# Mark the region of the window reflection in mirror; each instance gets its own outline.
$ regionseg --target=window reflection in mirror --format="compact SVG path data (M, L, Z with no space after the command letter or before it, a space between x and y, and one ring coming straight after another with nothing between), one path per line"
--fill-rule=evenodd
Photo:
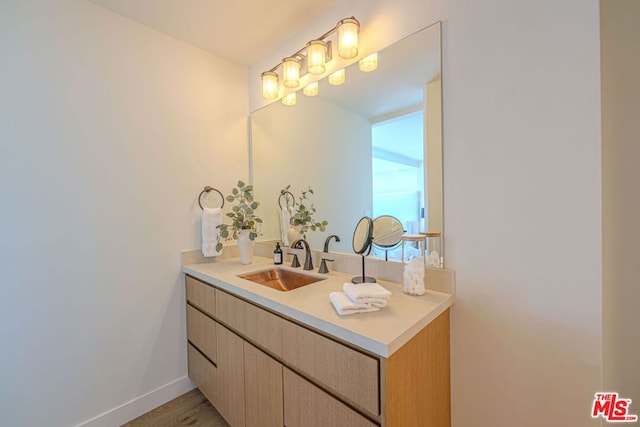
M372 166L373 216L390 215L399 219L407 233L415 234L424 229L424 188L423 111L419 110L375 123L372 127Z
M379 69L370 73L359 72L357 63L347 68L346 84L336 87L329 85L325 79L319 82L319 96L308 98L299 93L297 106L287 107L277 101L251 114L251 171L256 197L261 203L264 226L262 240L277 240L280 236L278 197L280 189L291 183L293 193L311 186L315 191L314 202L318 215L329 222L326 233L310 233L307 238L312 248L321 250L326 235L337 234L343 238L341 243L331 246L335 252L353 253L348 237L361 216L394 215L401 219L408 232L427 231L442 231L441 99L440 94L440 24L436 23L378 52ZM423 136L401 136L398 129L385 129L395 123L402 128L419 127L422 121ZM384 178L385 170L411 167L404 177ZM395 133L395 139L383 144L374 142L377 133ZM404 185L410 179L416 185ZM406 143L405 150L396 150ZM430 90L430 86L437 86L437 90Z

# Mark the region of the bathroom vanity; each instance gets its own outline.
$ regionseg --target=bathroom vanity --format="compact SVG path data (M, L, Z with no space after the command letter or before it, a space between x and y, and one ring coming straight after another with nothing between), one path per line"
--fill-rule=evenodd
M450 425L449 308L453 302L453 271L427 271L425 296L409 296L402 293L402 263L367 259L367 277L364 272L365 244L358 250L353 246L354 252L363 254L363 258L331 252L332 262L324 279L284 293L239 277L260 276L260 270L274 267L270 258L256 257L253 264L241 266L237 258L182 261L186 285L189 376L232 426L340 427L365 426L402 427ZM300 98L295 109L277 102L251 113L251 174L257 202L271 207L285 186L295 184L314 189L314 205L331 226L331 232L344 238L332 244L337 252L350 252L348 237L364 209L392 214L395 208L413 212L420 223L420 208L426 209L424 228L432 232L442 233L442 167L441 26L438 22L378 52L380 72L361 74L355 61L348 72L350 83L334 91L324 87L322 97ZM379 311L340 317L329 302L329 293L340 290L360 271L363 282L370 276L393 294L388 306ZM384 207L373 202L372 155L379 160L409 159L423 188L384 190ZM397 134L384 146L373 146L372 125L409 115L421 119L418 132L401 138L418 144L397 144ZM276 240L281 240L279 210L266 208L261 213L263 239L273 241L262 255L270 256ZM324 235L309 235L310 248L321 248ZM300 156L300 140L306 149L323 155ZM273 164L297 164L297 168L274 168ZM321 253L315 253L313 264L320 265ZM407 152L394 152L392 148L406 147ZM438 281L433 276L447 276L448 280ZM403 234L403 223L396 228ZM225 254L234 248L225 246Z
M339 317L329 302L329 293L340 289L352 276L334 271L325 275L309 272L323 280L287 292L279 291L237 276L274 267L270 259L257 256L252 265L240 265L237 259L184 265L186 297L189 375L231 426L284 426L288 427L339 426L450 426L449 309L453 302L453 293L430 291L419 297L404 295L400 284L383 281L378 282L394 294L388 306L380 311Z

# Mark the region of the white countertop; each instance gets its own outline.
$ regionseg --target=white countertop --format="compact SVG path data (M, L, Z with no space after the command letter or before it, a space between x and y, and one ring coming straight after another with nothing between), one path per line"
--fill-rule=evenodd
M284 265L278 267L327 278L327 279L286 292L280 291L237 277L237 275L274 267L272 259L256 256L252 265L241 265L238 258L199 264L187 264L182 267L183 272L292 319L383 357L388 357L453 304L454 299L453 295L429 290L422 296L410 296L403 293L401 284L382 281L377 282L393 293L387 307L375 312L339 316L329 301L329 292L341 291L343 283L349 282L353 276L333 271L325 275L305 271L301 268L293 269Z

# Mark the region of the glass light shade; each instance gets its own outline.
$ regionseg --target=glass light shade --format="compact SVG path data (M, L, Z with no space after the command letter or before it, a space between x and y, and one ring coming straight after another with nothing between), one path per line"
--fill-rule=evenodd
M274 72L268 71L262 73L262 83L263 87L262 90L264 98L271 99L277 97L278 93L278 75Z
M326 68L325 66L326 60L326 43L321 40L314 40L309 42L307 46L307 68L309 73L315 75L319 75L324 73Z
M338 52L340 57L344 59L350 59L355 58L358 54L358 42L359 22L353 18L348 18L338 22Z
M294 92L282 98L282 104L286 105L287 106L292 106L296 104L296 93Z
M378 65L378 57L377 53L374 53L364 58L359 61L359 69L363 72L371 72L377 69Z
M299 86L299 75L300 65L299 60L295 58L290 57L283 60L283 82L284 86L290 88L294 88Z
M328 76L328 81L331 85L335 85L335 86L344 84L346 79L346 72L344 68L333 73Z
M314 82L304 87L303 91L304 95L309 96L314 96L318 95L319 91L319 86L318 82Z

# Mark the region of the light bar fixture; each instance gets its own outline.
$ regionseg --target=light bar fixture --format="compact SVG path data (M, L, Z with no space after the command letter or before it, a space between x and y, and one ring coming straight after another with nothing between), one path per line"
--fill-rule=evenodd
M327 43L321 40L314 40L309 42L307 46L307 68L309 73L315 75L320 75L324 73L326 69L326 63Z
M338 22L336 26L316 39L310 41L301 49L286 58L269 70L262 73L263 98L274 99L300 87L301 81L306 85L303 89L303 93L308 96L316 96L318 92L318 82L312 78L302 79L305 75L321 76L327 72L327 64L333 57L333 44L329 37L337 33L337 53L340 58L347 60L355 58L359 55L359 33L360 25L358 20L354 17L349 17ZM345 70L343 68L330 74L328 78L330 84L339 85L345 83ZM363 66L363 62L372 56L361 60L360 69L366 72L375 70L377 66L377 54L375 58L375 65L367 65ZM282 98L282 102L286 105L295 105L295 91ZM280 83L285 88L281 91ZM277 70L281 67L281 75Z
M300 68L300 63L298 59L294 57L288 57L283 60L283 84L288 88L295 88L299 86Z
M358 54L358 44L359 22L354 18L347 18L340 21L337 26L338 34L338 46L339 56L344 59L350 59L355 58Z
M263 97L268 99L272 99L278 97L278 74L272 71L268 71L263 73L262 72L263 93Z

